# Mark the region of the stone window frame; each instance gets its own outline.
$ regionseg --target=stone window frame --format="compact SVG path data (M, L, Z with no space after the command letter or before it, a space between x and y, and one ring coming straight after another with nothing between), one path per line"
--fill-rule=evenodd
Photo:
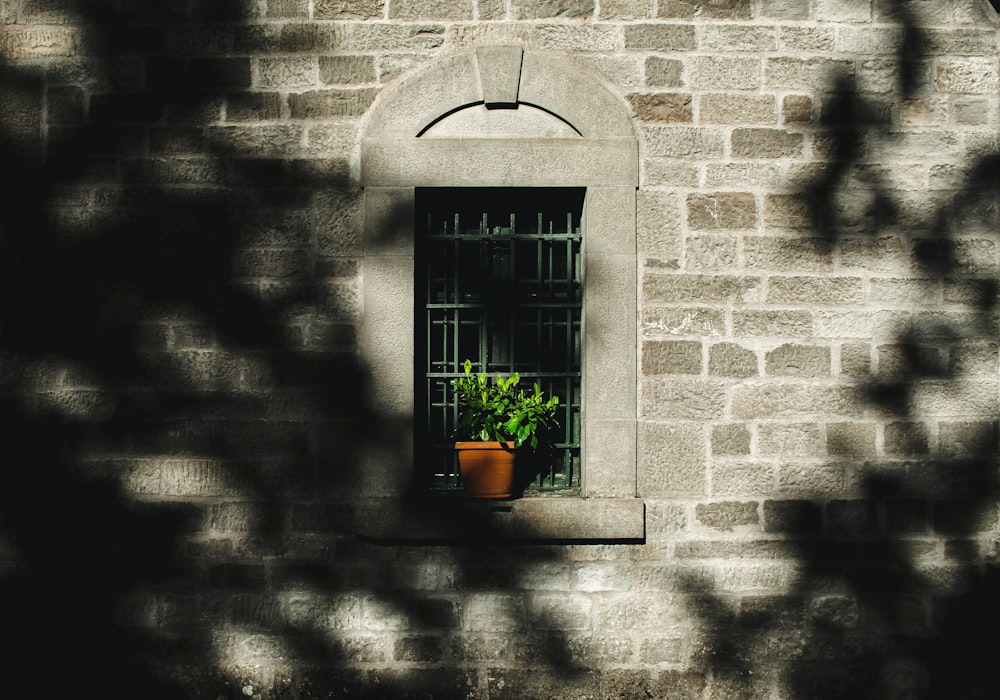
M371 374L372 403L394 432L379 444L396 446L370 450L364 457L360 515L362 534L377 538L431 540L486 536L552 540L635 541L644 539L644 504L637 491L637 317L636 192L638 185L638 141L625 105L593 76L562 58L510 46L492 46L438 60L401 79L379 97L361 131L360 174L364 203L360 351ZM581 497L525 498L488 504L421 497L413 493L414 337L414 200L416 187L585 187L583 257ZM517 110L522 104L541 109L573 128L578 137L523 137L516 131L484 137L466 135L422 138L427 129L463 110L473 108Z

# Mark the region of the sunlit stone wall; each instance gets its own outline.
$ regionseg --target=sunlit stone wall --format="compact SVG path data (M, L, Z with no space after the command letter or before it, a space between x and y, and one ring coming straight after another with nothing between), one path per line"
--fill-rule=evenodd
M998 691L984 639L995 637L997 609L997 249L1000 113L996 10L979 0L3 0L0 40L0 323L0 403L7 435L0 487L0 597L12 668L51 664L44 674L7 674L0 696L55 697L90 686L106 697L629 697L702 698L991 697ZM430 61L487 45L514 45L569 60L610 90L632 114L639 143L637 334L637 416L637 494L645 503L645 537L628 543L374 541L359 536L358 484L376 482L365 455L407 461L411 448L371 401L372 371L358 350L363 303L360 134L375 101Z

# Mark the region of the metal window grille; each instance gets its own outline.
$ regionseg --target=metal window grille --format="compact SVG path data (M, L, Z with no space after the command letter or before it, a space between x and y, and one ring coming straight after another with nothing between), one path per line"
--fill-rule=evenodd
M527 460L521 479L529 492L575 491L580 485L580 389L582 292L580 271L581 219L585 189L574 188L421 188L416 191L417 233L417 368L416 406L424 412L417 420L418 444L417 477L427 489L448 489L460 485L453 447L458 409L450 381L461 374L463 361L471 359L475 372L484 371L493 376L518 372L526 389L537 381L543 390L560 397L559 429L548 437L548 447Z

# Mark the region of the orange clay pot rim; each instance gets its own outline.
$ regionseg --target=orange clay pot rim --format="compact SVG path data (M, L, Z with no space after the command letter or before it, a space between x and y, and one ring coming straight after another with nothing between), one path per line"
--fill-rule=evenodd
M509 440L506 444L506 448L500 443L496 441L491 442L477 441L471 441L461 442L455 442L455 450L491 450L504 449L505 451L514 449L514 442Z

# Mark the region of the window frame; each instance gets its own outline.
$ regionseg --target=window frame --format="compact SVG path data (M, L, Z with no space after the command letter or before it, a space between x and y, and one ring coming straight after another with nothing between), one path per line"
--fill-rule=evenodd
M638 147L625 105L590 75L561 59L508 46L482 48L425 66L381 97L368 118L361 140L361 180L364 203L360 352L371 374L372 402L394 433L378 443L395 449L371 447L364 457L359 508L363 534L382 539L456 539L489 536L550 540L635 541L644 539L644 505L637 496L636 191L638 180ZM581 493L580 498L525 498L498 503L429 502L413 492L414 338L413 328L415 197L416 187L585 187L582 254L583 302ZM580 138L419 138L428 126L461 109L484 104L488 108L515 109L520 103L539 107L573 126Z

